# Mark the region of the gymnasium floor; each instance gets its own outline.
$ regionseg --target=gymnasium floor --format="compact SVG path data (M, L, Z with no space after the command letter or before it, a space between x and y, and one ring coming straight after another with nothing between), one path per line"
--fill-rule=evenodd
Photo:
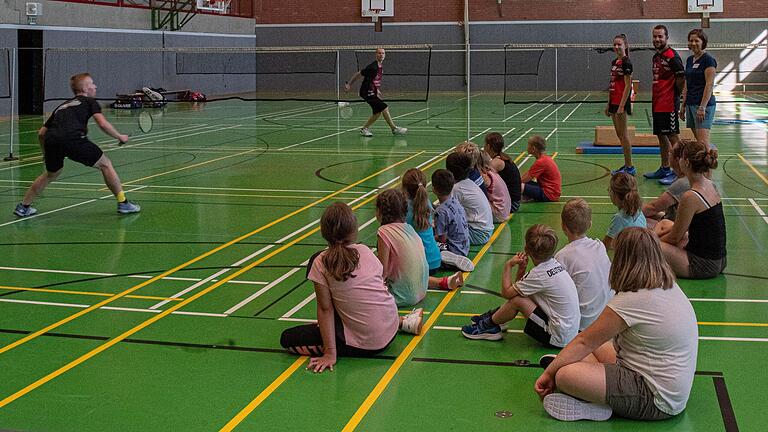
M335 104L314 102L219 102L197 107L170 104L148 134L137 133L135 113L104 111L120 130L136 134L123 148L91 126L91 136L111 157L130 197L144 207L140 214L119 216L98 172L68 161L62 177L35 203L40 216L19 221L10 212L42 168L35 133L40 117L21 121L21 162L0 164L0 187L4 211L0 213L0 429L44 431L167 430L430 430L714 431L763 430L768 419L759 390L768 386L764 369L768 343L767 257L768 216L766 105L719 105L717 118L739 120L714 126L712 141L721 152L714 178L723 196L727 221L729 261L726 274L710 281L679 281L698 314L700 339L697 373L686 412L669 421L648 424L618 419L600 423L563 424L546 416L532 385L542 370L517 361L535 362L546 350L521 333L523 320L517 320L501 342L467 341L457 331L469 318L499 304L499 299L467 287L453 293L430 292L423 303L428 319L422 336L400 335L380 357L371 359L340 359L334 372L317 375L305 370L306 360L283 353L278 345L281 330L316 318L312 285L304 280L304 260L324 245L316 224L325 206L338 199L355 206L362 243L375 245L374 193L394 185L405 168L422 167L429 177L456 143L466 138L466 100L459 94L439 94L426 103L391 103L393 115L410 130L406 137L392 137L382 121L374 127L374 139L360 138L357 128L369 112L366 106L354 103L352 118L341 118ZM472 96L471 135L478 144L489 130L505 133L509 152L525 172L532 162L524 153L526 138L533 133L545 136L563 174L563 197L584 196L594 208L592 237L602 238L614 209L606 194L608 170L621 165L621 155L576 155L576 143L591 140L595 124L610 124L598 104L504 105L498 93ZM560 203L527 204L506 224L498 225L488 247L472 249L477 269L466 278L468 283L497 290L503 262L522 247L523 232L533 223L547 223L560 231ZM657 168L658 155L634 156L639 173ZM656 182L639 180L641 195L650 199L664 190ZM641 131L650 131L640 103L631 122ZM559 98L587 99L589 94L562 93ZM767 97L755 94L747 99L766 101Z

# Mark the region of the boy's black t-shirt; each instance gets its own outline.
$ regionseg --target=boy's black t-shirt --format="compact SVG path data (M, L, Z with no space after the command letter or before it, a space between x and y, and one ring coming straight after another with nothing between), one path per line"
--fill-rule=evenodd
M44 125L47 129L46 138L63 139L78 139L87 136L87 124L89 120L94 114L102 112L99 104L95 99L85 96L79 95L58 106L47 120Z

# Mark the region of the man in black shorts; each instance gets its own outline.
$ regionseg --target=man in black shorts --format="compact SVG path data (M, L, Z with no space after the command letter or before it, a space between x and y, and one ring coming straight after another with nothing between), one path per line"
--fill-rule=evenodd
M364 78L360 88L359 95L372 107L372 114L360 131L363 136L368 137L372 137L373 135L369 128L382 114L394 135L403 135L407 132L407 128L397 127L391 117L387 104L380 99L381 95L380 87L383 74L383 69L382 65L386 54L383 48L376 49L376 60L367 66L361 71L356 72L345 84L345 90L349 91L353 83L362 76Z
M685 71L679 54L667 44L668 36L668 29L663 25L656 25L652 31L653 45L656 50L652 62L653 81L652 90L653 134L658 136L661 158L661 167L653 172L645 173L644 177L651 179L658 179L659 183L666 185L673 183L677 177L669 164L668 151L679 141L679 127L678 114L681 94L685 79Z
M106 185L118 200L117 212L123 214L140 212L140 206L127 200L123 191L120 180L111 162L98 146L91 142L87 137L87 123L92 115L98 126L107 134L123 143L128 141L128 136L119 133L105 118L98 103L94 98L97 88L88 72L70 77L70 87L76 96L57 107L39 131L38 136L42 148L46 171L37 178L28 189L21 203L16 206L14 213L20 217L30 217L38 212L31 206L32 200L62 173L65 157L87 166L101 170Z

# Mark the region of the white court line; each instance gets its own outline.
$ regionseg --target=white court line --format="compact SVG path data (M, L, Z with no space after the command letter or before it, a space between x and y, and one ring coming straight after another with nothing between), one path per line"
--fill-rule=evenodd
M300 143L294 144L276 149L279 150L284 150L305 144L328 138L352 131L361 129L357 126L355 127L338 132L320 137L305 141ZM400 115L392 118L396 119L428 110L428 108L424 108L419 110Z
M90 307L92 305L69 303L48 302L40 301L24 300L0 298L0 302L10 303L27 304L76 308L82 308L82 309ZM107 310L133 312L144 313L160 313L164 311L160 310L156 310L135 308L120 307L104 306L99 309ZM226 315L222 314L202 312L195 312L175 311L171 314L213 317L226 317Z
M768 198L752 198L730 197L721 197L721 200L726 201L730 200L734 201L747 200L768 201ZM582 195L561 195L561 198L585 198L595 199L606 198L606 196ZM658 198L655 196L644 196L643 199L653 199ZM560 155L567 155L564 153L560 153ZM575 154L566 154L572 156Z
M694 302L723 302L746 303L768 303L768 300L760 299L744 299L722 298L689 298L689 301Z
M516 129L516 127L513 127L507 131L501 135L503 136L501 137L505 137L510 133Z
M92 272L80 271L56 270L52 269L27 268L9 267L0 266L0 270L17 271L33 272L77 275L90 276L104 276L108 277L115 276L119 275L115 273ZM197 278L175 277L169 276L162 278L163 280L186 281L200 281L201 279ZM262 285L266 285L268 282L256 281L237 281L233 280L226 283L241 284ZM150 279L155 276L145 275L122 275L122 277L144 279ZM215 283L218 280L214 280Z
M545 138L545 140L548 140L558 129L556 126Z
M528 122L528 121L536 116L540 113L550 107L548 106L544 106L543 108L530 116L524 120L524 122Z
M278 320L283 321L300 322L311 323L315 323L318 321L311 319L296 318L286 317L280 317L282 318L278 318Z
M461 327L443 326L434 326L431 328L438 330L459 331L463 330L462 329ZM509 333L523 333L523 330L521 330L507 329L506 332Z
M532 128L530 128L522 134L516 139L511 143L504 148L504 152L505 151L515 144L524 137L528 134L534 129Z
M752 338L730 337L708 337L704 336L699 338L699 340L720 341L726 341L747 342L768 342L768 338Z
M505 122L511 119L533 107L548 99L553 96L554 96L554 93L549 95L543 99L540 102L536 102L530 105L522 110L515 113L502 120L502 122Z
M583 103L583 102L587 100L591 94L592 93L588 93L583 100L583 101L578 104L562 121L563 122L567 121L576 111Z
M565 105L561 104L554 110L541 120L539 121L542 122L543 122L553 114L557 112L557 111ZM577 94L573 94L566 102L565 100L566 103L571 101L573 98L577 96Z
M224 312L224 315L230 315L246 305L266 292L281 282L294 274L302 269L302 267L295 267L284 274L263 288L230 308Z
M306 298L299 303L283 315L281 318L290 318L294 314L300 310L306 305L312 301L316 298L316 294L317 293L313 292Z
M110 198L114 198L114 195L110 194L111 195L106 195L99 198L89 200L78 203L49 211L41 213L37 213L31 216L20 218L15 220L0 224L0 227L2 227L24 221L27 221L38 217L55 213L94 202L100 200ZM128 193L132 192L145 188L143 187L137 187L125 192Z
M766 223L768 223L768 218L765 213L761 208L755 201L754 199L750 198L748 200L759 214Z

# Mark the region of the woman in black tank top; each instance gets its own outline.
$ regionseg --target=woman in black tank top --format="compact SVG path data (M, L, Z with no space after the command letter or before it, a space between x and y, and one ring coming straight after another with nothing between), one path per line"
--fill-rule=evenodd
M509 192L512 204L511 209L512 214L519 209L521 198L521 176L518 168L508 155L503 152L504 146L504 139L502 135L496 132L486 134L484 150L492 159L491 164L492 168L497 172L504 182Z
M679 167L690 181L691 188L681 198L675 222L666 223L657 229L662 241L662 249L666 259L678 277L700 279L715 277L723 271L726 265L726 232L724 215L720 196L715 185L706 175L711 170L717 168L717 150L709 149L705 144L692 141L682 141L682 156Z

